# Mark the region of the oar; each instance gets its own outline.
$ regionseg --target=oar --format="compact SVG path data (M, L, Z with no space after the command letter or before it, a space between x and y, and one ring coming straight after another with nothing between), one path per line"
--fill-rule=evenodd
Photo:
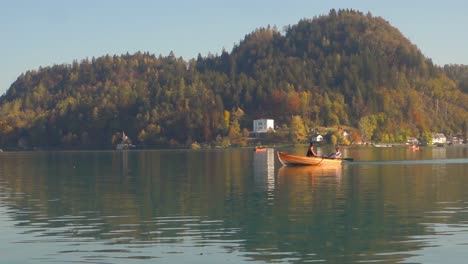
M326 158L325 159L329 158L327 159L339 159L347 161L354 161L354 159L352 158L330 158L326 156L318 156L316 157L321 157L322 159Z

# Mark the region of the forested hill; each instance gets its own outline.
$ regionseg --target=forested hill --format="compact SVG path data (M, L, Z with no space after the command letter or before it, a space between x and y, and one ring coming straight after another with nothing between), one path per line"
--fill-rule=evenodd
M465 133L468 116L468 100L467 89L462 89L464 67L456 65L443 69L435 65L395 28L382 18L350 10L331 10L328 15L302 20L280 32L275 27L260 28L249 34L230 51L186 61L171 54L165 57L142 53L86 59L67 65L57 65L27 72L18 78L0 100L0 144L4 147L24 146L29 147L102 148L111 147L118 139L122 130L139 146L189 146L193 141L221 144L238 144L246 130L252 129L252 120L258 118L272 118L279 127L297 128L299 123L307 128L348 126L358 128L363 138L379 141L403 141L409 136L418 136L433 132L443 132L448 134Z

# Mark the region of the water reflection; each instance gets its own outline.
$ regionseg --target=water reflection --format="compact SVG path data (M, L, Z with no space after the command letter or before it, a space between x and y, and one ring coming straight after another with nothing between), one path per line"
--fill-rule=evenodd
M333 176L337 177L337 179L341 178L342 168L341 164L338 166L285 166L281 167L278 171L279 177L309 176L313 177L317 176Z
M440 254L447 262L461 258L446 258L452 254L459 255L468 235L468 177L467 162L443 162L447 160L466 158L464 150L447 148L444 157L425 149L414 155L405 149L374 153L381 161L349 164L338 167L279 167L273 149L263 153L253 153L249 150L209 151L143 151L115 152L13 153L0 156L0 249L10 263L62 262L123 263L141 262L162 263L189 263L299 262L355 263L360 262L418 262L431 263L430 254ZM412 155L415 163L392 163L385 160L397 160L400 155ZM371 154L362 151L359 156L371 159ZM433 155L438 155L437 161L428 162ZM417 162L418 157L426 162Z
M447 158L447 148L445 147L432 147L432 158L435 159L443 159Z
M256 186L265 186L267 191L270 193L274 190L275 186L275 150L272 148L267 148L266 152L253 152L253 165L254 175L256 182Z
M468 238L468 203L463 201L454 201L452 202L438 202L433 210L424 212L425 219L423 224L428 232L424 234L410 237L411 240L416 240L426 245L411 252L412 256L403 263L466 263L466 249Z

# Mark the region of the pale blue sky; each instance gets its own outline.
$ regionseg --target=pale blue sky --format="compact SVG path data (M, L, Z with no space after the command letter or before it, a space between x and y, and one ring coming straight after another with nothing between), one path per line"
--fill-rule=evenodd
M85 58L98 57L106 54L117 55L139 51L166 56L171 51L187 60L195 57L200 53L204 56L210 52L214 54L219 53L224 48L228 51L247 34L260 27L275 26L281 29L285 26L295 24L301 19L327 14L330 9L350 8L382 17L398 29L438 65L451 63L468 64L468 1L460 0L421 0L409 1L396 0L390 1L362 0L357 1L317 0L280 1L276 0L246 0L226 1L204 0L174 0L160 1L138 0L127 1L115 0L82 0L78 1L56 0L0 0L0 94L4 93L21 73L44 66L64 63L69 64L75 59L79 61Z

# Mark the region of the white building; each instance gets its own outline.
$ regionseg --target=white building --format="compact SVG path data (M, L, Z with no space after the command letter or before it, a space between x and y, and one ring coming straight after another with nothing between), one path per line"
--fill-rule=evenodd
M342 134L343 138L349 139L347 138L351 135L345 130L343 130Z
M447 140L446 136L444 134L440 133L434 133L432 136L432 144L445 144Z
M418 139L414 137L409 137L406 143L408 145L418 145L420 143Z
M318 134L314 134L311 138L311 142L322 142L324 139L322 135Z
M274 120L272 119L258 119L253 121L253 132L258 133L264 133L269 132L267 131L271 129L274 130Z

